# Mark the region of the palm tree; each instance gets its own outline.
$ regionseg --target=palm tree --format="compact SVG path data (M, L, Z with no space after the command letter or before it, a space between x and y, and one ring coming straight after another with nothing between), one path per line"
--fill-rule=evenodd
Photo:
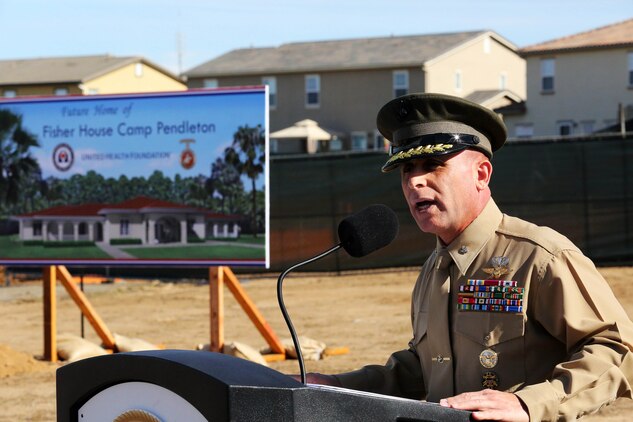
M264 132L259 124L257 127L251 128L247 125L239 127L237 131L233 136L233 141L231 145L225 149L225 160L236 168L240 174L244 174L251 180L252 192L251 221L253 236L257 237L257 195L255 182L258 176L264 171L265 157L265 139Z
M0 109L0 200L7 204L17 204L21 198L22 187L32 176L40 173L40 168L38 163L31 155L29 151L31 147L38 147L39 144L35 136L22 128L22 118L9 110L5 109Z
M207 191L212 197L215 192L220 196L220 211L226 214L225 202L228 202L228 213L234 213L235 209L234 204L236 197L240 195L244 190L239 171L232 165L218 157L215 162L212 163L211 176L207 181L206 185Z

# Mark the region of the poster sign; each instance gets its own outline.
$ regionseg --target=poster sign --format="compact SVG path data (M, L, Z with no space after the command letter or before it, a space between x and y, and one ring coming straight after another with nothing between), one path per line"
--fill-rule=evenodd
M133 95L104 95L69 97L17 98L0 100L0 264L4 265L195 266L268 266L268 110L266 87L239 88Z

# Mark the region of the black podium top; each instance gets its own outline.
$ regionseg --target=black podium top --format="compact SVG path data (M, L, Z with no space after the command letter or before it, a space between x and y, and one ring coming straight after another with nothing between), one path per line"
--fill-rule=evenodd
M57 421L79 422L78 410L95 395L118 384L137 381L161 386L183 398L200 412L207 420L218 421L388 421L469 421L471 413L442 407L436 404L324 386L307 386L279 372L252 362L222 354L200 351L165 350L115 354L87 359L63 366L57 372Z

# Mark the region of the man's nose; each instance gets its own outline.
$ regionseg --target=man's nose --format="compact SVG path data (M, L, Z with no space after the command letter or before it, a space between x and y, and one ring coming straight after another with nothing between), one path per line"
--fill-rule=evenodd
M411 188L423 187L426 186L427 182L427 174L423 172L411 172L408 176L407 185Z

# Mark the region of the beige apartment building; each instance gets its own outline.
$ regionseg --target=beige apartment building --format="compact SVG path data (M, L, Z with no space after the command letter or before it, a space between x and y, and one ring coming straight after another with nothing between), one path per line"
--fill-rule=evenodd
M141 57L115 57L108 55L93 56L60 57L14 60L0 60L0 97L70 95L82 95L134 93L187 90L186 85L179 77Z
M524 113L504 116L511 136L522 138L552 136L587 135L595 132L619 130L619 121L633 118L633 18L625 21L523 48L519 52L527 61L527 96Z
M450 94L473 99L492 108L519 103L525 98L525 62L518 54L516 46L491 30L455 33L409 36L292 43L270 48L251 48L234 50L184 72L189 88L240 86L247 85L269 85L270 133L290 127L298 122L310 119L334 136L332 140L320 143L316 151L356 150L360 151L384 148L383 138L376 131L375 118L380 107L394 97L415 92L433 92ZM271 135L271 152L276 153L306 153L308 149L306 139L276 140Z

